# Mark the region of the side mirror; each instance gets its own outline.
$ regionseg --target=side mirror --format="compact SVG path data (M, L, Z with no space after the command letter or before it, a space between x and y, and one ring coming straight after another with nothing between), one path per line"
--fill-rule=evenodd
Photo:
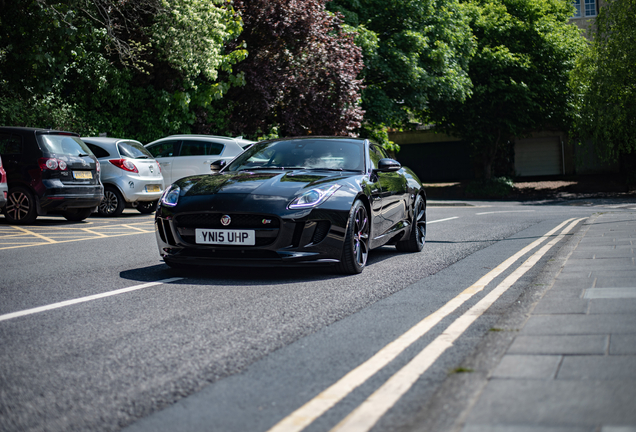
M211 171L215 172L220 170L224 167L226 166L227 162L226 160L218 160L211 163L210 166Z
M393 172L398 171L402 167L400 163L397 161L393 159L387 158L382 158L378 163L378 167L377 171L380 172Z

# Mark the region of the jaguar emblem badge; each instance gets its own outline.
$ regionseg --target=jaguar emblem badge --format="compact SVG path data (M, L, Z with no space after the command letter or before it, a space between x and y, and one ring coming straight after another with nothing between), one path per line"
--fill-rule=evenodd
M223 226L227 226L231 223L231 219L229 215L225 215L221 217L220 221Z

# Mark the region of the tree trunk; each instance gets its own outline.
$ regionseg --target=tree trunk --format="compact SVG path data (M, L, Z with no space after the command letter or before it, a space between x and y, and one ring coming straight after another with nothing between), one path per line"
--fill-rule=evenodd
M497 130L496 138L494 142L489 145L483 155L483 172L484 180L491 180L493 173L493 165L494 165L500 143L501 137L501 131Z

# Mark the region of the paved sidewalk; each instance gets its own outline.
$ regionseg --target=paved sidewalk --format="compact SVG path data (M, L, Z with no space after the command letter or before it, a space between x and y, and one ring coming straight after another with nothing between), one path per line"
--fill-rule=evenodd
M488 376L487 381L469 411L462 416L460 430L464 432L528 432L532 431L569 432L636 432L636 254L636 212L617 212L597 214L586 220L578 236L579 243L571 244L570 252L549 288L531 311L528 319L514 335L503 356Z

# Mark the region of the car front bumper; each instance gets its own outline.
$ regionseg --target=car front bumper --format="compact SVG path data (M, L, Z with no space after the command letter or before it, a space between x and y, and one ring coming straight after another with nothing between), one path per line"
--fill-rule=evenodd
M250 215L257 219L277 220L276 227L270 228L257 227L247 228L256 230L256 246L240 246L197 244L195 235L196 223L182 223L185 215L174 215L162 211L160 206L155 219L155 232L160 255L169 263L193 265L236 266L264 266L322 264L332 264L338 262L341 258L348 213L344 211L331 211L317 210L309 211L301 218L287 218L274 215Z

